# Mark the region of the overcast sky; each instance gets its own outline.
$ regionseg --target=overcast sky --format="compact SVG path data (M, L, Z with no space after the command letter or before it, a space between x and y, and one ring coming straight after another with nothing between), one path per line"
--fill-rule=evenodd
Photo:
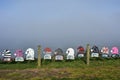
M36 47L40 44L44 47L49 47L56 48L60 47L61 48L76 47L80 45L85 45L88 43L92 45L96 44L101 46L108 45L115 45L119 46L120 44L120 0L0 0L0 48L3 49L8 48L12 49L19 48Z

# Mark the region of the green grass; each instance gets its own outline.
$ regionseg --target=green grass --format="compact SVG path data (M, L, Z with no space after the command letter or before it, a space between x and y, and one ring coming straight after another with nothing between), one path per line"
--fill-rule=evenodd
M5 63L0 62L0 80L29 80L27 79L32 80L119 80L120 78L120 58L112 59L114 58L109 59L97 58L91 58L90 61L90 65L88 66L86 65L85 60L86 59L77 59L73 61L65 61L67 60L61 61L52 61L48 60L46 61L42 60L42 64L41 68L37 68L37 60L35 61L28 61L16 63L17 62Z
M36 68L37 62L35 61L26 61L24 62L8 62L10 63L4 62L5 63L1 62L0 65L0 69L23 69L32 68Z

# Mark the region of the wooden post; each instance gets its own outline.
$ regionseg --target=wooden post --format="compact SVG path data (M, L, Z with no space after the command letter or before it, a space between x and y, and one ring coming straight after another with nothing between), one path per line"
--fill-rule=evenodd
M91 64L90 63L90 46L91 45L87 44L87 65Z
M41 67L41 47L42 46L38 45L38 67Z

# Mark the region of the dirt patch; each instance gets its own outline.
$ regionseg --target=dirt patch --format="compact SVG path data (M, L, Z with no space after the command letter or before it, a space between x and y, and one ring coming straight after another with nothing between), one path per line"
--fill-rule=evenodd
M60 78L69 77L70 73L68 72L66 71L68 70L62 69L27 69L23 70L0 70L0 78L3 79L14 80L12 79L17 80L25 79L23 80L28 79L30 79L35 77L42 78L40 79L44 78L49 77L47 78L52 78L52 77L56 78Z
M90 67L86 68L82 69L84 68L41 68L31 69L15 70L0 70L0 80L22 80L20 79L25 80L77 80L75 79L80 80L78 79L84 80L82 79L87 80L108 80L110 79L115 80L120 79L120 75L119 77L120 72L120 68L118 67L99 67L93 68ZM117 74L114 74L115 73ZM119 76L116 76L117 75Z

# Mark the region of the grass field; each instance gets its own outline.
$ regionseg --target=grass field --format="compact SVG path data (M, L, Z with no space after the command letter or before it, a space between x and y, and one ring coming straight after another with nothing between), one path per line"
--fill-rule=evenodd
M17 62L8 63L4 63L0 62L0 80L119 80L120 78L120 59L111 59L93 58L90 60L90 64L88 67L85 63L85 60L83 59L77 59L73 61L46 61L42 60L42 64L41 68L38 68L37 65L37 61L27 61L20 63L21 62L15 63Z

